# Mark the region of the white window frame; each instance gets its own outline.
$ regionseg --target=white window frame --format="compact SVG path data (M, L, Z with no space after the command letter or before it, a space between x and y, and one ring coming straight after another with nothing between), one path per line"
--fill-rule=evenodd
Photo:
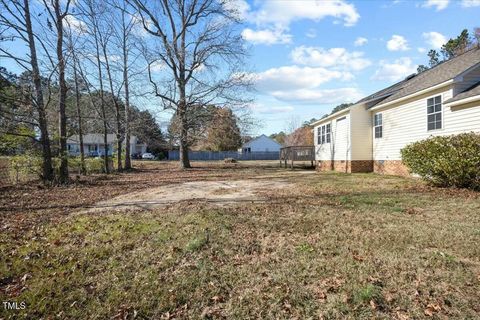
M331 123L327 123L318 127L317 128L317 144L320 145L331 143ZM326 129L330 129L329 131Z
M433 132L440 131L444 130L444 108L445 110L443 103L444 99L443 98L443 94L436 94L436 95L428 97L427 96L426 103L426 131L429 132ZM441 118L440 124L441 126L440 128L430 129L428 127L429 122L428 120L428 116L434 114L440 114ZM440 111L435 112L435 100L433 105L434 109L434 113L428 113L428 108L429 108L428 104L428 100L433 99L437 98L435 97L440 97Z
M383 137L383 113L375 113L373 117L373 133L374 139L382 139ZM381 133L379 137L377 137L376 130L376 128L380 128ZM381 122L382 123L378 124L376 123L376 119L379 115Z
M326 143L331 143L331 123L329 123L325 125L326 137Z

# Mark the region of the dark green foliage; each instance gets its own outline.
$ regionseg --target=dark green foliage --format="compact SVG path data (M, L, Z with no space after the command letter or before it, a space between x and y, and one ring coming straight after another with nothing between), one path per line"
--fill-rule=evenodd
M234 114L231 109L225 108L218 108L215 112L206 132L206 137L204 144L206 150L217 151L225 151L236 150L242 146L240 131L240 129L237 124L237 118Z
M401 150L402 158L405 165L414 173L419 175L426 181L435 186L468 188L478 190L480 190L480 134L471 132L457 135L434 137L410 144Z
M160 156L165 149L166 145L164 135L158 123L152 113L147 110L141 111L135 107L131 107L130 111L131 117L131 134L136 136L142 142L147 144L147 151L152 153L155 155Z
M452 38L447 41L441 48L440 53L435 50L431 49L427 54L429 58L429 65L419 65L417 68L417 73L423 72L437 65L442 62L446 61L455 57L471 49L480 45L480 28L474 28L474 36L470 37L468 30L464 29L457 38ZM439 57L441 52L442 57L443 58Z
M440 57L439 53L435 50L434 51L433 49L429 51L427 55L428 55L429 59L429 66L432 67L440 63Z
M284 131L280 131L279 133L274 133L269 136L272 139L283 145L285 143L285 139L287 135L286 134Z
M417 68L417 74L421 73L429 69L429 67L424 65L419 65Z
M333 108L330 114L333 114L339 111L347 108L353 105L353 103L343 103Z
M464 29L458 37L449 39L442 47L441 50L445 60L450 59L464 52L470 48L472 44L472 39L470 38L468 30Z

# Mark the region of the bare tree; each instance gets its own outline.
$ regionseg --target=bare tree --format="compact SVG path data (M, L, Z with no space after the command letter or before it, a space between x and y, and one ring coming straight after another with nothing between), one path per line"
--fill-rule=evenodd
M71 67L73 71L73 76L75 96L75 105L77 118L78 132L79 141L80 149L80 162L81 166L80 170L83 175L87 174L86 173L85 157L83 135L83 124L81 102L81 94L80 83L81 79L78 72L79 64L77 52L80 48L74 44L76 44L74 38L74 33L73 29L67 21L68 26L67 31L66 37L68 41L68 51L71 57Z
M104 161L104 169L105 173L110 173L108 154L108 125L106 111L104 92L103 75L101 51L101 46L104 42L103 35L100 29L100 22L98 18L99 16L105 8L103 4L95 0L85 0L77 4L77 7L81 12L84 18L83 22L87 23L89 35L93 38L92 40L94 48L94 63L97 69L100 100L100 106L99 111L103 124L103 136L105 152ZM89 92L90 98L92 94Z
M51 149L47 122L46 107L44 99L40 71L37 55L36 41L40 41L33 31L29 2L29 0L23 0L23 4L18 0L0 0L0 26L5 30L2 30L2 38L19 39L25 42L29 50L29 58L15 56L6 49L0 47L0 58L10 58L14 60L26 70L31 71L34 89L34 96L31 100L38 114L38 126L40 133L40 140L42 148L42 177L44 181L52 181L54 177L52 162ZM12 35L7 35L8 30L12 31Z
M125 105L124 123L125 139L125 169L127 170L131 169L131 165L130 134L131 130L130 125L130 59L130 53L133 47L132 40L136 37L133 37L133 32L136 25L136 19L132 14L127 11L128 6L125 0L114 0L112 6L118 11L120 16L118 27L120 31L115 33L118 43L122 50L122 64L123 82Z
M55 26L56 38L56 70L58 74L59 93L58 100L59 126L59 145L60 161L59 176L58 178L60 183L67 183L69 179L68 164L67 137L66 99L68 90L65 78L66 57L65 56L63 47L64 43L64 22L69 12L71 0L59 1L61 0L43 0L44 5Z
M112 72L109 59L109 55L107 49L109 42L110 34L110 30L100 37L103 56L107 76L110 89L111 96L112 102L115 108L115 122L116 126L115 128L117 147L117 168L119 171L122 170L122 163L121 159L122 153L122 138L121 133L120 112L120 108L115 92L113 85L113 81Z
M248 85L246 80L247 76L241 71L243 67L243 59L246 55L241 36L238 31L238 13L227 8L226 1L210 0L161 0L153 2L138 0L127 0L138 12L145 31L159 42L152 53L151 49L147 55L149 61L148 68L149 79L153 86L155 95L160 98L164 109L172 109L179 121L180 168L190 168L188 153L189 117L201 106L215 105L220 106L246 103L245 95L238 91Z

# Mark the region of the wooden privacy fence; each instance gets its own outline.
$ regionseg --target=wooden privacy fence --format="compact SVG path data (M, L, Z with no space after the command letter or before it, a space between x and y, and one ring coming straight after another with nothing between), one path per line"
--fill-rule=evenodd
M312 167L314 166L315 156L315 146L291 146L287 147L281 148L280 153L280 166L282 166L282 162L284 163L284 167L286 168L289 161L292 169L293 169L294 161L310 161Z
M246 161L253 160L279 160L279 151L261 152L255 152L245 153L234 151L189 151L189 160L211 161L218 160L223 160L227 158L232 158L238 160ZM177 150L168 151L168 160L179 160L179 151Z

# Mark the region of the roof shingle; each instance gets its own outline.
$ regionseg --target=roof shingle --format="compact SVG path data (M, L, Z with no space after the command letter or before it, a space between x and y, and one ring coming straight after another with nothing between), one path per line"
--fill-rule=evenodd
M480 64L480 48L474 48L456 57L441 63L411 78L408 78L397 83L385 89L379 91L357 102L358 103L362 103L371 100L376 100L385 96L386 98L368 107L371 107L393 101L445 82L454 78L470 68ZM476 90L480 90L476 87L475 91L467 94L475 95ZM452 99L456 99L458 95L457 96Z

